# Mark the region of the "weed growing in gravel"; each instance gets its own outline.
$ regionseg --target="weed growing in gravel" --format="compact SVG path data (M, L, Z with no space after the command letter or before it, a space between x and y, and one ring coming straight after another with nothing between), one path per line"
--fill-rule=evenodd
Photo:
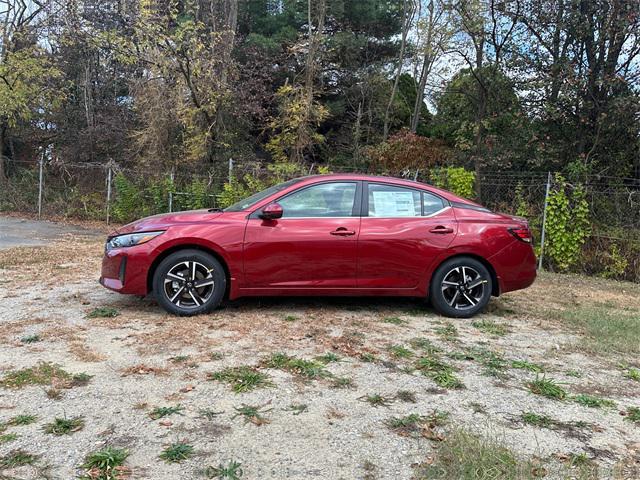
M553 399L562 400L566 398L567 392L561 387L559 383L552 379L544 376L540 377L536 376L536 379L525 384L532 393Z
M510 450L497 441L480 437L461 429L455 429L449 433L447 438L442 442L433 461L418 467L416 478L421 479L473 479L526 480L538 478L541 472L533 462L521 460Z
M437 427L445 426L448 421L449 416L448 412L434 410L429 416L424 416L417 414L411 414L404 417L393 417L386 422L386 426L399 435L404 436L418 436L418 435L437 440L441 440L443 437L434 434L432 430Z
M83 372L76 374L72 375L71 380L69 386L74 387L79 387L88 385L88 384L93 377L93 376Z
M149 413L149 417L154 420L156 420L172 415L176 414L183 415L182 411L185 409L180 405L165 407L156 407Z
M410 358L415 355L411 350L401 345L392 345L388 347L389 353L393 356L397 358Z
M629 407L627 410L627 415L625 416L625 420L630 421L634 423L640 423L640 407Z
M447 341L453 341L457 340L459 333L457 329L453 323L449 322L444 322L443 326L435 328L434 332L443 339Z
M118 310L114 308L110 307L100 307L96 308L87 314L87 318L112 318L117 316L120 314Z
M242 406L238 407L234 407L237 413L231 418L235 418L241 415L244 419L245 423L252 423L257 426L260 426L269 423L269 420L261 415L271 410L264 410L262 406L255 406L243 404Z
M543 428L552 428L556 422L552 418L545 415L539 414L532 412L529 411L521 413L520 418L523 423Z
M294 322L298 320L298 317L294 315L288 315L284 316L283 320L289 322Z
M0 444L8 443L17 439L18 435L15 433L6 433L8 434L4 434L0 435Z
M178 442L171 445L164 450L158 457L168 463L179 463L193 456L194 452L194 447L191 445L182 442Z
M292 411L294 416L296 416L307 411L308 411L308 405L304 404L291 404L288 408L288 410Z
M359 357L361 361L368 363L373 363L377 361L377 357L373 354L368 352L362 352Z
M484 405L478 402L470 402L469 405L474 413L480 413L485 414L487 413L486 409Z
M224 356L224 354L220 352L211 352L210 355L211 360L216 361L221 360Z
M44 362L40 362L36 366L8 372L4 376L0 382L0 385L6 388L21 388L30 385L51 385L53 381L66 381L70 380L72 376L57 365Z
M170 356L169 360L174 363L184 363L188 361L191 357L188 355L179 355L171 357Z
M0 456L0 468L13 468L27 465L31 465L35 463L38 457L23 450L19 449L20 450L14 450L3 456Z
M435 383L444 388L460 389L464 387L463 383L454 374L455 369L434 356L424 356L417 360L416 367L419 370L425 375L432 379Z
M209 379L218 381L229 384L235 393L244 393L259 388L270 387L274 385L269 379L268 375L251 366L240 366L227 368L220 371L209 374Z
M239 480L243 475L243 471L240 463L236 461L231 461L225 466L219 463L218 467L208 467L203 471L203 475L207 478L215 478L223 480L225 479L232 480Z
M525 370L535 373L544 373L544 367L538 364L534 363L524 360L514 360L511 364L512 368L518 369Z
M388 323L396 325L405 325L409 323L408 321L396 316L392 316L394 317L386 317L382 320L384 323Z
M87 471L83 478L94 480L116 480L120 478L124 478L129 473L129 469L123 466L129 455L128 450L109 447L103 449L89 454L85 459L83 466Z
M583 375L579 372L575 370L569 370L565 372L565 375L570 377L577 378L581 378L582 376Z
M37 334L33 334L31 335L25 336L20 339L21 342L25 344L30 344L35 343L41 341L41 337Z
M417 337L419 338L413 338L409 342L414 349L418 349L423 351L429 355L434 355L441 352L441 349L435 345L427 338Z
M507 364L502 354L488 349L478 347L472 350L475 358L485 369L483 374L491 376L498 377L503 375L504 371L507 367Z
M44 426L44 432L51 434L58 436L65 435L69 435L80 430L84 427L85 423L83 417L75 417L70 419L64 418L55 418L53 422L49 423Z
M267 359L263 361L263 365L269 368L281 369L300 376L311 379L314 379L328 376L330 374L324 369L325 365L323 363L316 361L300 359L295 357L291 357L283 353L274 353Z
M396 399L400 400L400 401L408 403L416 403L416 396L414 392L406 390L399 390L396 394Z
M316 360L326 364L335 362L339 362L341 360L339 356L332 352L328 352L320 356L316 357Z
M32 424L37 421L37 416L33 415L23 414L22 415L18 415L14 417L9 420L8 424L14 426L24 426Z
M487 319L483 319L472 322L472 326L481 331L488 334L496 336L505 336L510 332L508 324L498 323L492 320Z
M331 387L334 388L341 389L350 388L354 388L355 386L354 380L348 377L333 377L331 381Z
M365 401L374 407L385 406L383 407L388 407L392 404L392 400L379 394L372 394L361 397L360 396L360 400Z
M637 368L629 367L624 373L624 377L635 381L640 382L640 369L635 369Z
M213 420L218 416L225 412L217 412L211 409L201 409L198 411L198 415L202 418L204 418L208 420Z
M573 397L572 396L572 400L581 405L592 408L603 408L607 407L612 408L616 405L614 401L587 394L580 394Z

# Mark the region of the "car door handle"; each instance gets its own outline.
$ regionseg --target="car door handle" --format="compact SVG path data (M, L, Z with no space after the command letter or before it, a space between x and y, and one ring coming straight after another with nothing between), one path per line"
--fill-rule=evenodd
M342 236L350 236L355 235L356 232L352 230L348 230L344 227L340 227L335 230L330 232L331 235Z
M454 232L454 229L449 227L441 226L437 226L429 230L431 233L440 234L449 234Z

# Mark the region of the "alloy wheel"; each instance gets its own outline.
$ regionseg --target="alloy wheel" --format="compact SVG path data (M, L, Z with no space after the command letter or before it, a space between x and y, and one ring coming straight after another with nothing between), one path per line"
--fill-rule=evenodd
M177 264L170 269L166 274L164 278L163 289L164 293L169 301L178 307L185 309L195 309L206 303L211 297L215 288L215 283L213 275L213 270L201 263L196 261L185 261Z
M444 276L441 287L443 296L448 305L458 310L465 310L472 309L481 302L485 293L485 286L487 281L478 271L471 267L467 266L460 266L452 269Z

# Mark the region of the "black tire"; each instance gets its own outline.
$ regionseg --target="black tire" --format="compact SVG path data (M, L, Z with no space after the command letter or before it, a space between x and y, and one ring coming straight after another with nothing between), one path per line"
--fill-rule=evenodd
M444 316L456 318L469 318L484 310L490 299L493 286L492 276L483 263L471 257L457 257L446 261L435 271L431 280L430 291L430 299L435 310Z
M167 312L181 316L189 316L207 313L220 305L226 290L226 277L224 269L218 260L208 253L193 249L186 249L172 253L159 264L153 276L153 290L157 301ZM195 272L195 281L192 277Z

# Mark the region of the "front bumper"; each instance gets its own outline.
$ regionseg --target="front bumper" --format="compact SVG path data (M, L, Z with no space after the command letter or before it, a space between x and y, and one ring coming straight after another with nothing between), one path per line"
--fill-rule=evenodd
M120 293L140 295L146 295L148 292L147 277L150 264L150 256L144 244L136 247L122 248L105 252L102 263L101 275L99 281L100 284L109 289Z

